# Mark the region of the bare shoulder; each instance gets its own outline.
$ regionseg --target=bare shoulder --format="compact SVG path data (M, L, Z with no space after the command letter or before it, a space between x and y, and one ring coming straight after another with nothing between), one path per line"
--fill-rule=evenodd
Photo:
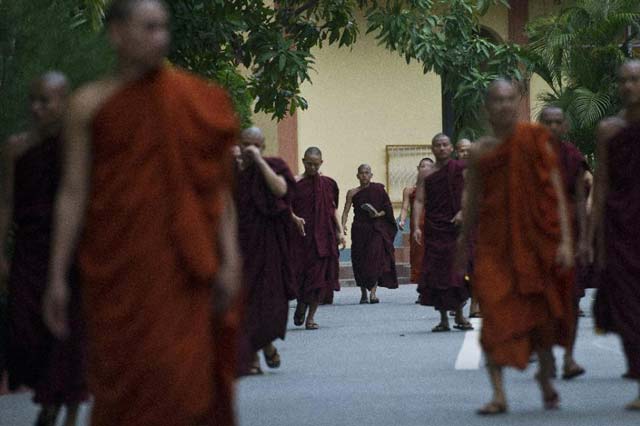
M598 142L599 141L605 142L609 140L626 127L627 123L622 116L612 116L604 119L599 123L596 132Z
M483 136L478 139L473 143L469 149L469 153L470 159L476 159L480 157L486 153L494 149L500 142L498 139L492 136Z
M347 199L349 199L351 198L360 191L361 188L360 187L356 187L356 188L349 189L347 192L347 196L346 194Z
M120 82L114 79L105 79L86 84L75 91L71 99L69 106L69 113L71 118L83 122L90 121L95 115L100 108L121 85Z

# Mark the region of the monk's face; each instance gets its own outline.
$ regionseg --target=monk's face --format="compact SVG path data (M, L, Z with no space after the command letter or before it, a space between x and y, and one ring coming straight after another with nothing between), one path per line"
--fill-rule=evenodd
M305 176L314 176L318 174L321 166L323 163L322 156L308 154L302 159L305 170Z
M31 86L29 98L31 118L36 128L45 133L49 133L57 131L61 128L64 114L67 103L67 93L66 88L59 85L51 84L46 81L41 80L37 80Z
M240 148L242 152L242 164L252 164L254 160L254 155L249 151L253 149L254 153L256 148L261 154L265 148L265 141L263 135L253 134L248 135L244 135L241 139L240 144Z
M456 152L458 159L467 159L469 155L469 149L471 146L471 142L465 139L461 139L456 145Z
M367 166L358 169L357 177L361 185L365 185L369 184L373 176L372 173L371 168Z
M626 63L621 66L618 76L618 88L620 97L624 105L628 107L640 105L640 62L635 61Z
M543 110L540 116L540 123L547 127L557 140L562 140L567 130L567 126L565 118L564 113L561 108L548 108Z
M519 95L516 86L512 83L505 81L500 81L493 85L489 90L485 104L488 114L489 121L494 127L501 128L511 128L516 124L517 118Z
M153 0L147 0L135 3L128 17L122 21L113 23L109 31L111 40L115 47L121 60L147 69L152 69L161 66L169 50L170 41L169 20L168 12L160 2Z
M422 160L418 166L417 168L419 173L423 171L432 169L435 167L434 166L433 162L426 160Z
M437 161L441 161L450 158L453 151L453 148L449 138L446 136L442 136L433 141L431 148L433 154Z

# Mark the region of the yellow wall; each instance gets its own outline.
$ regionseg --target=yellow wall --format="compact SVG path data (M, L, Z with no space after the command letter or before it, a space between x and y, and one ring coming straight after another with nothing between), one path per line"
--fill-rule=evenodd
M261 128L265 137L265 142L266 146L264 154L266 156L278 156L277 124L277 121L271 119L271 114L259 113L254 113L252 118L254 126Z
M340 210L342 209L347 190L357 186L356 169L362 163L371 164L375 181L386 184L386 167L385 146L395 144L427 144L433 135L441 130L441 111L440 78L433 74L424 75L421 68L416 62L408 65L401 57L378 46L373 36L364 34L366 27L364 23L360 22L361 35L352 49L327 47L315 51L316 60L315 71L311 75L313 83L303 86L302 94L309 102L309 109L298 113L298 135L299 159L309 146L318 146L323 152L324 165L321 172L337 180L341 193Z

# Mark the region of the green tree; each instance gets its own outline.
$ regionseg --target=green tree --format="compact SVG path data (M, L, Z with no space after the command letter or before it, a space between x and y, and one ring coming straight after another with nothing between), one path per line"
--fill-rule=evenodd
M636 0L578 0L573 7L565 8L556 15L540 18L532 22L528 28L530 42L527 48L533 71L542 77L551 90L542 94L539 100L545 104L564 108L572 126L570 136L586 155L592 156L595 148L595 128L600 120L606 116L616 114L620 108L616 92L616 69L625 59L632 56L631 43L637 36L640 29L640 2Z

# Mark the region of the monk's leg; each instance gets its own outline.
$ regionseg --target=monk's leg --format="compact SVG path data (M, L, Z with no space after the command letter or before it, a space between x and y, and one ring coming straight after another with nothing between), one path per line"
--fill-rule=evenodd
M449 319L447 315L447 310L442 308L439 312L441 317L440 322L439 324L435 326L432 330L432 332L437 332L450 331Z
M574 328L570 337L570 342L569 347L565 349L563 364L563 370L562 379L569 380L585 373L584 368L577 363L574 358L574 349L577 336L578 322L579 299L577 299L575 309L575 324Z
M455 328L457 328L461 330L473 330L473 327L469 321L464 317L463 310L463 306L460 306L455 312L455 321L456 325Z
M309 308L305 327L309 330L314 330L319 328L318 324L314 321L315 314L318 308L319 304L318 302L313 302L308 305Z
M483 407L478 410L476 414L485 415L492 415L505 413L507 409L506 396L504 388L502 368L494 363L487 354L488 361L487 366L489 377L493 392L492 400Z
M52 404L51 405L47 404L48 405L43 405L39 414L36 422L36 426L55 426L57 418L60 410L60 406Z
M267 366L272 369L279 368L281 363L281 359L276 347L271 343L263 348L263 353Z
M64 426L76 426L77 422L77 418L79 409L79 404L75 403L74 404L70 404L66 406L66 413L65 417Z
M555 360L551 348L544 348L536 351L538 355L538 360L539 368L536 374L536 379L539 383L542 392L544 407L546 409L557 409L559 405L559 397L555 389L552 384L551 379L553 377L555 368Z
M253 353L253 358L248 374L251 375L258 375L263 374L262 370L261 370L259 357L258 352Z
M640 411L640 379L638 382L638 394L637 398L626 406L626 409L636 411Z
M305 317L307 308L307 306L300 297L297 301L297 303L296 308L294 312L294 318L293 316L294 325L299 326L303 325L305 321Z
M361 294L360 304L367 304L369 303L368 299L367 288L364 286L360 286Z
M373 304L378 303L379 303L379 300L376 295L377 289L377 285L374 285L370 291L369 303Z

